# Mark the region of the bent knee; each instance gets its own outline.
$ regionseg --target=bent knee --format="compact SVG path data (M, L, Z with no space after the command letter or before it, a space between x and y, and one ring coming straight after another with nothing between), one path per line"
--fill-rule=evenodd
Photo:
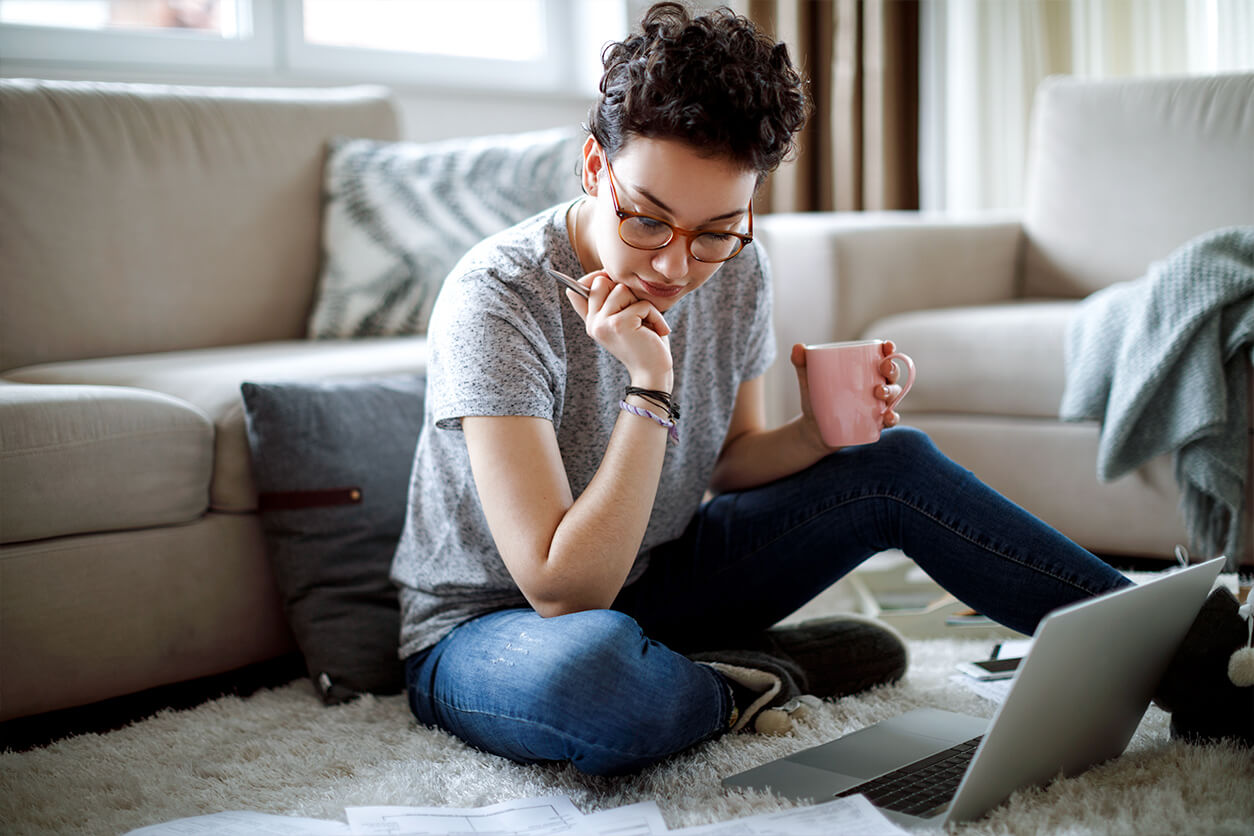
M867 466L884 466L910 468L919 463L929 461L943 455L925 432L913 427L899 426L884 430L877 442L845 448L827 460L833 467L842 468L851 460L862 462Z
M617 613L586 618L573 626L572 634L579 636L579 645L551 669L544 699L566 716L580 718L576 725L586 733L585 743L616 741L609 747L590 745L598 753L583 764L573 750L569 758L583 771L629 771L644 762L661 758L703 738L720 725L723 685L715 673L647 637L633 618Z
M554 639L560 644L551 660L549 680L554 691L569 694L588 693L590 687L594 690L628 688L633 680L646 676L650 666L649 656L652 649L665 650L647 638L639 624L630 616L614 610L592 610L556 617L560 623L560 639Z
M548 619L560 632L564 639L566 657L575 662L588 662L601 659L631 658L639 654L641 647L649 641L634 618L620 611L608 609L598 609L577 612Z
M929 455L937 449L928 435L920 429L909 426L898 426L884 430L876 446L908 453Z

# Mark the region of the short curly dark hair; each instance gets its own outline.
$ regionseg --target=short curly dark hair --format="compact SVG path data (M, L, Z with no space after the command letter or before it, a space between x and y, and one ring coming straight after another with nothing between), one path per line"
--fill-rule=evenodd
M809 105L804 79L791 63L786 46L771 39L748 20L723 7L695 17L680 3L664 2L653 5L643 19L641 33L607 45L602 55L604 68L599 97L590 112L587 128L611 159L632 136L682 140L715 156L724 155L765 177L795 150L794 136L808 117Z

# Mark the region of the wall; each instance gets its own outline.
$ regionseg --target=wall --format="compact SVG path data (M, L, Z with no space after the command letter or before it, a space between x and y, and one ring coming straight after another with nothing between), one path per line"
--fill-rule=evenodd
M508 133L584 123L592 100L590 96L443 89L403 85L388 85L396 92L401 112L403 138L422 141L497 133ZM27 77L53 79L239 86L243 85L282 86L291 83L264 76L245 79L229 76L198 76L194 78L153 72L79 69L52 69L45 65L26 65L5 61L0 67L0 77Z

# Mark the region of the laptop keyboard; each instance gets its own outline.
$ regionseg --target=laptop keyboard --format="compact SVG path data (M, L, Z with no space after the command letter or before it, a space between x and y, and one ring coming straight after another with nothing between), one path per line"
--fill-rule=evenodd
M843 797L860 794L865 795L875 806L911 815L926 817L940 811L953 797L981 740L980 736L890 772L840 793L836 797Z

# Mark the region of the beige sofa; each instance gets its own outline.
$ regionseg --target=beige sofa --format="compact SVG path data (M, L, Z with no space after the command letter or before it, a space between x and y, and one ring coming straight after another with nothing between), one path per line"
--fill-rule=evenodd
M238 668L294 649L262 540L239 391L239 382L423 371L422 337L309 342L304 337L318 282L322 169L327 139L340 135L396 139L396 107L384 89L205 90L15 80L0 82L0 531L0 721ZM1037 157L1032 203L1023 220L820 215L765 217L758 224L777 269L781 359L770 380L774 417L785 418L797 403L786 346L871 333L893 337L919 361L919 383L906 402L906 416L988 480L1094 549L1115 553L1165 556L1181 537L1168 470L1155 466L1112 487L1093 480L1094 428L1057 423L1061 329L1072 301L1026 301L1023 297L1075 297L1115 279L1134 276L1153 258L1197 230L1253 218L1249 160L1254 83L1248 78L1195 85L1053 85L1046 87L1036 141L1056 154ZM1131 139L1179 151L1180 166L1204 174L1216 157L1239 158L1200 194L1171 194L1171 211L1164 211L1150 183L1175 183L1175 171L1106 172L1101 149L1127 150ZM1085 217L1055 203L1074 193L1121 198L1121 212ZM1125 97L1148 123L1132 138L1114 132L1108 99ZM1090 120L1098 130L1094 145L1070 144ZM1178 113L1177 101L1204 111Z
M777 279L776 318L781 352L791 344L877 337L892 339L917 362L918 380L902 405L903 421L926 430L942 449L1009 497L1042 517L1088 548L1107 555L1172 559L1174 545L1189 542L1180 513L1171 455L1160 456L1126 477L1105 484L1096 479L1097 423L1062 423L1058 414L1064 387L1064 337L1081 298L1110 284L1143 276L1150 265L1197 235L1219 227L1254 224L1254 74L1230 76L1096 81L1053 77L1039 86L1034 102L1026 208L1021 212L948 217L914 213L816 214L764 217L757 227L772 257ZM797 410L794 373L779 363L769 379L770 402L779 420ZM1253 535L1237 560L1254 569ZM1251 497L1247 488L1244 514L1248 533Z
M271 659L294 648L267 560L258 518L240 397L239 382L422 370L425 354L422 338L315 342L304 339L318 275L325 142L336 135L397 139L399 118L389 92L375 87L322 90L209 90L14 80L0 83L0 333L0 668L0 720L81 704Z

